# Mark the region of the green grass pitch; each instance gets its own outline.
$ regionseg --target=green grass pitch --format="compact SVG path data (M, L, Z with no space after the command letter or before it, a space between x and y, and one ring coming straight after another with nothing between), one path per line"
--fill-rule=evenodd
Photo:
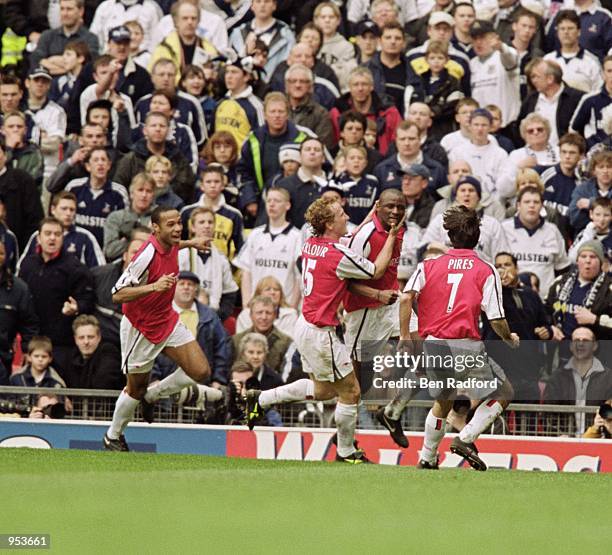
M484 473L461 469L426 472L404 467L380 466L354 466L328 463L269 461L178 455L18 449L0 449L1 533L51 533L51 552L64 554L199 553L433 553L583 553L608 552L612 538L611 475L491 471Z

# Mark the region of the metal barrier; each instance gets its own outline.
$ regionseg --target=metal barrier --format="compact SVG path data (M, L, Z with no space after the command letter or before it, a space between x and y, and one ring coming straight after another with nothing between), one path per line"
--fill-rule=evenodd
M552 436L578 436L592 423L598 407L588 406L526 404L512 403L493 425L495 433L511 435ZM39 394L51 395L69 399L72 405L71 419L84 420L110 420L120 391L102 390L13 387L0 385L0 398L6 400L16 400L29 405L35 405ZM334 401L324 402L293 403L276 407L285 426L316 427L333 427ZM164 399L156 404L155 422L166 423L226 423L210 421L210 413L191 407L178 405L169 399ZM413 400L402 416L402 427L407 431L423 431L425 418L433 401ZM386 404L387 400L369 400L360 406L358 428L363 429L380 429L374 414L379 407ZM143 421L138 410L135 421Z

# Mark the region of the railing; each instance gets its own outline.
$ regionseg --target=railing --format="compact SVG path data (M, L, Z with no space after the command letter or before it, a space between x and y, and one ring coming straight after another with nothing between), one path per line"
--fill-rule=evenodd
M494 425L495 433L512 435L557 436L579 436L585 428L591 425L598 408L594 406L524 404L512 403ZM78 420L111 420L116 399L120 392L111 390L36 388L0 386L0 400L15 400L34 406L39 395L51 395L69 399L73 410L66 417ZM284 426L321 427L333 426L334 402L320 402L294 403L276 407ZM170 399L164 399L156 404L155 422L166 423L195 423L224 424L223 409L217 410L211 407L201 410L194 407L178 405ZM413 400L402 417L403 428L407 431L423 431L425 418L433 401ZM360 406L358 428L363 429L379 429L374 412L388 401L368 400ZM137 410L136 421L142 420Z

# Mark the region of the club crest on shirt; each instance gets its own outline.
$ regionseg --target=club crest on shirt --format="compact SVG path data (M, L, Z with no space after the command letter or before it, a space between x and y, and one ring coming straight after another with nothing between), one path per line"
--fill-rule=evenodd
M389 171L387 178L387 181L390 181L395 179L395 176L393 171Z
M71 242L67 248L66 251L71 253L75 253L76 251L76 247L75 243Z
M110 213L111 209L110 205L107 203L105 203L105 204L101 211L106 214Z
M588 32L595 34L598 33L598 28L597 24L594 23L588 28Z

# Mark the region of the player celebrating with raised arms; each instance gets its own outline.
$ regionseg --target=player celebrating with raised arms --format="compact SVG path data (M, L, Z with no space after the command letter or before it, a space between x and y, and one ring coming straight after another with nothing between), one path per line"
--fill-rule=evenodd
M123 432L133 418L137 406L142 403L143 418L149 422L153 420L153 403L161 397L166 397L204 380L210 376L210 367L205 355L189 330L179 319L179 315L172 307L178 272L178 249L191 247L202 249L208 248L208 241L198 237L187 241L181 241L182 226L180 214L176 209L160 206L153 211L151 218L153 233L138 251L113 288L112 299L114 303L123 303L123 316L120 329L122 356L122 369L127 375L127 385L117 400L111 424L103 439L104 449L116 451L129 451ZM178 364L177 371L147 389L150 374L155 358L162 352ZM208 399L219 400L222 395L221 391L198 384L198 388L206 387Z
M337 316L338 308L346 293L349 279L376 280L382 277L389 266L399 230L405 221L401 218L390 227L388 235L375 261L368 260L338 242L346 234L348 217L337 200L319 199L310 205L306 213L306 220L312 228L314 236L308 239L302 249L303 311L296 324L293 337L301 356L304 371L311 375L312 379L304 379L266 391L249 390L246 395L247 405L247 423L251 429L263 415L264 409L278 403L310 399L325 400L338 397L335 413L335 420L337 428L337 461L357 464L369 462L362 451L355 448L354 441L358 405L360 398L360 387L353 370L349 351L336 335L335 329L339 322Z
M484 355L480 359L483 363L462 372L454 371L454 376L462 380L472 378L500 385L484 390L472 390L479 399L485 399L477 408L473 417L451 444L451 452L462 456L474 469L484 471L487 467L478 455L474 441L502 412L512 399L513 391L501 368L486 357L478 326L479 312L484 311L497 335L514 349L519 345L519 337L510 331L504 314L501 281L494 266L480 259L474 251L480 237L480 220L475 211L461 205L446 209L443 226L447 231L453 248L440 257L422 262L406 285L400 305L400 339L410 340L409 325L414 299L418 298L419 320L419 336L425 339L424 345L425 355L432 355ZM453 405L454 388L444 387L436 390L434 405L427 415L423 447L418 464L419 468L438 469L437 449L445 433L446 418ZM439 380L440 376L453 376L453 369L434 369L426 367L428 378Z

